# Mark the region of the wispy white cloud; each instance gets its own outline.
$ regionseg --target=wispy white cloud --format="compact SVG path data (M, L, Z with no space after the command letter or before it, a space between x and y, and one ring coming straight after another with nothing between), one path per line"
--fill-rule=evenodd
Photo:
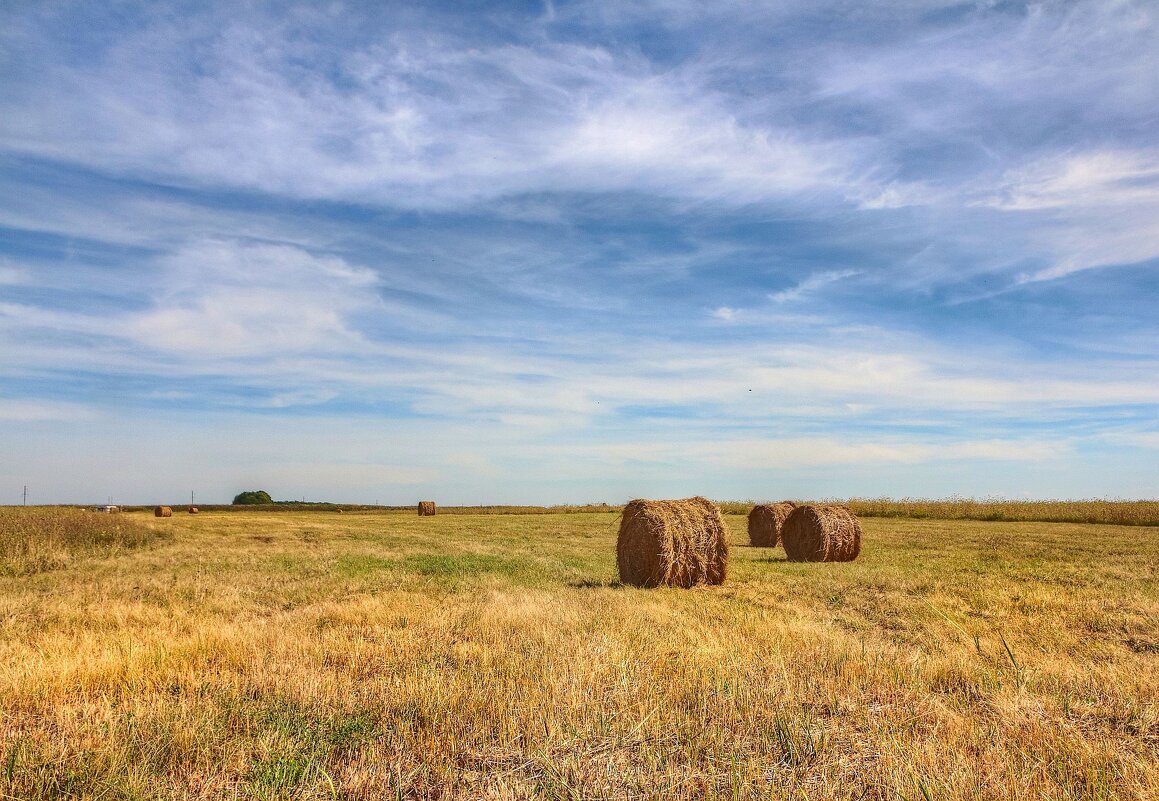
M872 164L850 195L865 210L928 208L957 220L958 226L938 233L947 242L973 247L973 272L1013 272L1018 282L1050 280L1095 267L1143 262L1159 256L1156 154L1140 110L1159 104L1159 19L1150 3L1079 3L1033 5L1017 13L992 13L980 8L951 24L881 47L873 45L824 50L817 69L818 96L857 110L877 129L865 146L873 153ZM1000 212L971 225L966 210L980 206ZM980 224L992 247L976 240L969 231ZM925 284L945 283L947 275L929 270ZM1024 262L1049 264L1028 271Z
M993 194L976 203L1012 212L1037 215L1034 237L1053 261L1050 267L1021 276L1022 282L1048 280L1095 267L1136 263L1159 258L1159 154L1153 150L1099 151L1051 156L1007 172Z
M770 470L785 470L838 465L871 465L922 464L934 462L987 461L1042 462L1062 457L1070 451L1069 443L1056 440L1039 440L923 441L910 438L878 438L871 441L820 436L773 439L750 438L707 441L681 441L677 443L624 443L597 449L600 456L616 463L643 462L677 463L682 459L729 469Z
M0 421L28 423L63 421L91 420L100 416L98 410L81 404L44 400L23 400L0 397Z
M240 18L209 36L210 20L183 29L155 17L151 25L111 47L98 64L75 68L48 63L36 91L9 103L21 111L0 124L0 142L7 150L184 183L232 186L306 197L361 199L401 206L459 204L521 192L647 188L690 197L731 197L742 201L794 193L840 177L842 156L837 148L797 140L787 129L746 126L731 116L720 98L692 70L665 75L641 59L593 46L556 44L479 46L436 35L409 37L400 32L384 43L353 49L333 65L341 80L330 82L300 74L292 64L311 55L307 46L267 20ZM199 51L199 71L152 69L157 49L185 52Z
M1149 206L1159 205L1159 153L1147 151L1097 151L1088 153L1054 156L1008 172L995 197L989 203L995 207L1008 210L1072 209L1087 209L1101 207L1120 207L1142 204Z
M155 262L150 275L140 277L149 306L145 309L65 311L31 304L0 303L0 323L11 332L36 330L87 335L121 341L128 347L181 357L183 362L215 363L223 358L247 358L311 352L357 351L365 343L350 318L381 308L376 291L379 280L374 272L333 257L319 257L288 245L218 241L192 242ZM79 362L93 364L107 345L94 345L93 353L77 352Z
M266 355L318 350L357 349L362 338L348 323L349 316L374 307L377 276L366 268L354 267L333 257L315 257L299 249L280 245L210 242L193 244L163 260L156 281L153 308L125 319L125 333L143 346L157 350L195 354L205 358Z
M779 304L797 300L827 285L839 282L861 274L861 270L843 270L827 271L810 275L803 279L796 286L769 295L769 300Z
M589 109L582 107L562 133L547 162L572 175L576 187L596 190L645 189L681 196L723 198L742 203L787 196L846 182L849 158L837 146L802 141L787 130L744 125L728 112L727 107L702 85L698 87L695 74L687 74L674 79L664 76L636 80Z
M37 328L97 337L91 349L46 344L6 353L0 361L8 370L81 369L222 380L260 394L245 401L255 407L281 408L339 401L375 402L388 397L418 413L445 419L505 420L510 425L561 430L601 424L620 415L651 417L676 411L711 415L723 425L764 426L768 420L805 415L842 427L879 416L967 414L977 419L1032 418L1049 409L1068 416L1071 410L1135 404L1159 404L1151 359L1106 368L1093 376L1084 364L1044 366L1008 360L999 364L874 329L833 333L823 341L810 331L777 344L687 343L612 334L463 343L453 349L421 342L422 329L415 329L409 342L382 341L359 328L360 315L375 303L362 297L371 279L345 264L319 263L304 253L262 247L255 253L243 248L229 258L299 260L300 272L289 272L281 306L262 302L250 310L241 299L265 278L251 272L183 299L173 290L180 313L166 315L163 303L143 312L96 316L10 305L0 306L0 328L27 341ZM218 310L206 305L227 294ZM218 253L218 244L196 253ZM166 321L158 330L150 327L157 318ZM359 295L348 303L344 291Z
M23 283L27 281L29 276L25 270L4 260L0 260L0 285L14 285Z

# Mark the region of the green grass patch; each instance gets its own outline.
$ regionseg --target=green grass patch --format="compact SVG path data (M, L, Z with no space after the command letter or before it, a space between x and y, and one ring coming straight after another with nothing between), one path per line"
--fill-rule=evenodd
M514 579L526 577L531 574L531 565L525 561L489 554L462 553L440 554L424 554L409 556L401 561L401 566L408 571L435 578L469 578L490 575L503 576Z
M345 577L356 578L364 578L379 572L396 569L400 566L399 560L372 556L363 554L346 554L338 557L335 563L336 571Z

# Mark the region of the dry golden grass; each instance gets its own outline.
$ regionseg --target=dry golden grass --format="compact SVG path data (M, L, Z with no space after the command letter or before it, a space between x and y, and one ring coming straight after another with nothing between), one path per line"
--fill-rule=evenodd
M0 575L34 573L67 565L79 557L113 555L125 550L138 548L168 536L167 532L149 527L125 515L98 513L75 508L53 507L0 507Z
M394 513L233 513L131 518L174 537L154 547L72 562L52 572L0 578L0 794L15 799L246 798L327 799L448 798L1159 799L1159 537L1149 528L866 518L863 554L852 564L789 564L782 554L747 546L743 517L727 515L732 551L728 584L715 588L636 590L615 583L616 514L418 517L410 510Z
M1018 522L1059 522L1159 526L1159 501L1061 500L1031 500L1021 501L957 498L941 500L883 499L861 499L853 498L847 504L857 516L898 517L921 519L963 519Z

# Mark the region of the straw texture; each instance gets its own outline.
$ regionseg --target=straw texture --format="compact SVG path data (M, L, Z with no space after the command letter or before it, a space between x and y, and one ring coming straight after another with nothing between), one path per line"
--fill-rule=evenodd
M834 562L853 561L860 553L862 532L859 520L848 508L835 505L809 505L796 506L785 521L781 529L782 544L790 561Z
M754 507L748 517L748 532L750 544L755 547L775 547L780 542L780 532L784 522L795 506L794 502L784 501L776 504L761 504Z
M724 519L716 505L701 496L683 500L633 500L627 504L622 515L617 544L617 561L620 577L624 583L644 587L668 586L689 587L701 584L714 585L723 583L727 574L728 549Z

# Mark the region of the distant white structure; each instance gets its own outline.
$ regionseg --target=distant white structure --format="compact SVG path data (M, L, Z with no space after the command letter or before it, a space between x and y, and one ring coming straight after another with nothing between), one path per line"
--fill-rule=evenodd
M120 511L119 506L113 505L104 505L100 506L94 507L94 511L98 512L107 513L119 513Z

